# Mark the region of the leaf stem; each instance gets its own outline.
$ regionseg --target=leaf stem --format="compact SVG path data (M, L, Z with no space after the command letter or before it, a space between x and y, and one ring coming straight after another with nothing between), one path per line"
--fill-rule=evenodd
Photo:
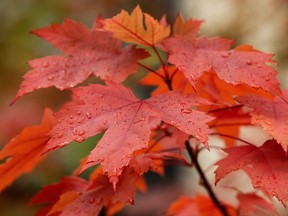
M138 65L151 72L158 76L165 81L165 77L164 77L160 74L158 73L153 69L143 64L138 62Z
M211 113L224 111L234 109L236 109L244 106L242 104L238 104L240 105L237 105L229 107L219 108L220 109L209 110L208 113Z
M240 141L251 146L256 146L251 143L247 141L237 137L232 136L227 134L217 133L211 133L208 135L216 135L229 138Z
M249 126L252 124L249 122L242 122L244 123L240 122L236 122L234 123L229 123L215 124L210 126L210 128L223 127L240 126Z
M152 48L154 51L160 63L165 74L165 78L164 80L167 85L169 90L171 91L173 90L171 80L169 76L169 74L166 68L166 66L158 51L155 46L152 46Z
M189 141L186 141L185 144L187 150L193 164L194 164L197 171L203 183L203 185L207 191L212 200L217 208L219 209L223 216L229 216L229 215L226 209L220 202L213 191L202 169L197 159L197 153L194 153L193 150L190 145Z

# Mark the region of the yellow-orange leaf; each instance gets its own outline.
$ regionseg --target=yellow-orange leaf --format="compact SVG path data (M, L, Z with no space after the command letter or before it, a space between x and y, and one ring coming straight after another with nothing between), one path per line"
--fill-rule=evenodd
M181 13L179 13L177 17L173 26L173 34L174 36L178 35L190 37L192 39L198 35L200 27L203 22L202 20L198 20L190 19L185 22Z
M160 23L151 16L149 14L143 13L139 5L132 11L131 15L128 14L127 11L123 10L117 15L110 19L106 19L104 29L108 31L113 32L115 37L123 41L128 42L139 44L147 46L153 46L165 38L170 35L170 26L166 25L164 21Z
M4 189L14 181L18 177L22 174L30 171L46 156L41 156L41 152L42 152L46 144L49 139L48 133L56 122L56 121L52 115L52 111L46 108L44 115L41 125L24 128L20 134L13 139L1 150L0 155L0 160L5 160L5 162L0 164L0 174L1 178L0 185L0 192Z

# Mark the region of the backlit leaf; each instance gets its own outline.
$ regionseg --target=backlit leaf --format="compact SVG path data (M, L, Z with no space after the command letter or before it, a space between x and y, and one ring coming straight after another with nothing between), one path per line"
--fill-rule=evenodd
M215 164L219 166L215 171L216 175L216 183L218 182L225 176L231 172L241 169L247 173L251 179L254 188L258 188L262 190L266 193L271 197L275 196L281 201L283 205L286 205L286 201L288 200L288 195L287 190L283 190L288 183L288 167L282 164L288 163L288 158L284 151L278 143L274 140L268 140L261 146L259 148L254 146L242 146L225 149L225 152L229 155Z
M5 161L0 164L0 174L1 178L0 185L0 191L1 191L11 184L16 178L25 173L29 172L41 161L45 158L45 156L41 156L41 152L45 149L46 145L50 138L48 134L51 129L55 125L56 121L52 115L52 111L46 108L41 125L24 128L19 135L18 135L7 144L0 152L0 159Z
M123 48L120 41L112 37L112 34L104 31L95 27L91 29L86 28L85 26L72 20L65 20L62 25L58 24L53 24L49 27L43 28L32 32L46 40L59 49L68 56L49 56L29 61L32 70L24 75L24 79L14 100L37 89L54 86L61 90L73 87L94 75L104 80L111 80L115 82L122 82L128 75L136 72L138 67L137 61L147 57L148 55L144 50L135 48L135 46L127 46Z
M137 5L130 15L126 11L122 10L119 14L115 16L110 19L106 19L104 29L114 33L114 37L124 41L143 45L148 46L154 46L165 38L170 35L170 27L166 25L163 21L160 23L147 13L143 13L140 7Z

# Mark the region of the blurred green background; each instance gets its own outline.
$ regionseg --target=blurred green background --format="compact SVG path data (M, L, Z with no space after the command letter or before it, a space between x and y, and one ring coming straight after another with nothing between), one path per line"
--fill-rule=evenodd
M287 72L288 64L287 60L288 54L288 0L205 0L201 1L193 0L156 0L152 1L122 0L38 0L0 0L0 21L1 25L0 46L0 149L24 127L39 123L41 118L44 107L51 107L55 112L69 97L69 93L61 92L52 88L39 90L24 97L11 107L9 105L17 91L23 76L30 68L25 62L35 58L58 53L59 52L46 42L29 33L31 30L47 26L53 23L60 23L66 18L72 18L90 27L97 16L101 15L106 18L118 14L122 8L130 12L138 3L142 10L157 18L166 13L169 23L172 23L177 13L181 10L186 18L192 17L206 20L200 32L210 36L220 36L234 39L237 44L252 44L257 49L270 53L276 53L275 59L279 62L279 78L283 88L288 88ZM0 215L14 216L19 215L24 216L33 214L37 208L25 206L28 201L43 185L58 181L63 174L70 175L77 166L80 159L92 149L96 141L95 137L82 144L73 144L52 154L31 173L21 177L10 187L0 194Z

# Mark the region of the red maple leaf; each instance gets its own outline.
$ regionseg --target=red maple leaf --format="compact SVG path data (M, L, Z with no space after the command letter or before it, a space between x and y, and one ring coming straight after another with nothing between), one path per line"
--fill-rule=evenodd
M21 175L30 171L41 161L46 157L41 155L41 153L44 149L46 144L50 138L48 135L49 132L55 124L56 122L55 118L52 115L52 111L47 109L46 108L41 125L29 127L25 128L0 151L0 160L5 159L5 162L0 164L0 174L1 178L0 185L0 192L4 189L9 185L17 178Z
M287 90L283 92L283 96L277 96L273 99L275 100L260 97L252 96L253 95L247 96L239 97L235 100L245 105L249 106L253 108L253 110L250 114L252 117L251 123L256 125L260 125L267 133L275 138L279 144L281 144L284 150L287 151L288 145L288 92Z
M53 212L57 211L55 207L53 206L61 199L61 195L63 200L63 194L69 193L72 194L72 193L76 195L74 199L78 196L78 194L87 189L89 185L88 182L80 178L76 177L63 177L59 183L48 185L46 186L40 191L30 200L30 204L48 204L48 205L38 211L37 216L43 216L48 215ZM74 200L68 199L72 202ZM65 198L67 199L67 195Z
M254 193L239 193L237 196L238 199L240 203L239 202L239 207L240 215L246 216L247 215L251 215L272 216L276 216L277 214L273 205L261 197L257 195Z
M201 37L192 41L191 39L179 36L180 37L170 38L162 42L170 54L168 60L171 63L176 65L184 74L194 87L204 72L210 71L211 69L215 70L219 78L234 85L242 84L244 83L255 88L261 88L267 91L275 93L280 93L279 83L275 76L277 75L277 71L266 63L275 63L271 58L274 55L266 54L256 50L249 46L241 46L232 50L227 50L231 47L232 41L215 37L209 39L205 37Z
M91 30L79 23L72 20L66 19L62 25L57 24L53 24L49 27L44 28L33 31L33 33L46 40L59 49L68 56L49 56L29 61L29 65L33 68L29 72L24 75L24 79L16 96L15 100L25 94L27 94L37 89L54 86L61 90L73 87L85 80L94 74L104 80L111 80L115 82L122 82L128 75L137 71L138 66L137 61L146 57L149 55L142 49L136 49L135 46L127 46L122 48L122 42L114 38L111 33L105 31L95 25Z
M222 137L225 141L227 147L231 147L234 146L234 145L237 140L235 140L239 135L240 127L243 126L247 125L251 125L250 122L251 118L247 112L243 110L243 109L242 105L235 105L235 106L219 108L214 110L212 110L208 113L215 117L215 120L211 122L210 127L216 130L216 131L220 136L223 135ZM229 135L227 136L224 135Z
M179 198L173 203L171 205L168 209L166 213L167 216L191 216L189 215L198 216L222 216L223 214L215 205L212 200L208 197L202 195L198 195L195 197L191 197L183 196ZM236 209L230 205L226 204L225 205L225 209L226 207L230 216L236 216Z
M282 165L288 162L288 158L287 156L279 144L274 140L267 140L263 145L259 147L252 146L242 146L230 148L223 150L229 155L215 164L219 166L215 171L216 175L216 183L220 181L226 175L233 171L241 169L247 173L251 179L254 188L258 188L262 190L266 193L271 197L276 196L285 206L288 199L288 194L286 190L282 190L284 189L288 183L288 167Z
M118 84L111 83L109 86L97 85L91 85L87 87L80 87L73 90L73 101L65 105L56 115L58 123L53 129L51 133L51 139L48 144L46 151L52 150L67 145L73 140L80 142L105 130L106 132L95 148L90 154L84 167L87 168L97 163L101 163L104 172L107 172L111 180L115 183L121 174L123 167L127 166L134 152L147 147L151 130L149 125L151 118L160 118L164 121L178 128L182 131L192 135L207 146L207 137L209 130L206 123L212 120L212 118L199 111L192 109L192 106L207 102L195 96L191 95L182 95L176 92L171 92L153 97L142 101L134 96L130 90Z
M85 216L98 215L103 206L110 208L111 207L112 209L115 203L121 203L124 205L133 202L135 190L136 181L138 177L132 169L128 168L124 169L123 173L119 181L117 190L113 190L112 184L109 181L108 177L102 173L102 169L100 168L91 174L89 181L76 177L64 177L59 183L46 186L37 194L31 199L30 204L39 204L48 203L48 205L40 210L37 215L57 215L61 213L61 215L75 215L75 213Z

